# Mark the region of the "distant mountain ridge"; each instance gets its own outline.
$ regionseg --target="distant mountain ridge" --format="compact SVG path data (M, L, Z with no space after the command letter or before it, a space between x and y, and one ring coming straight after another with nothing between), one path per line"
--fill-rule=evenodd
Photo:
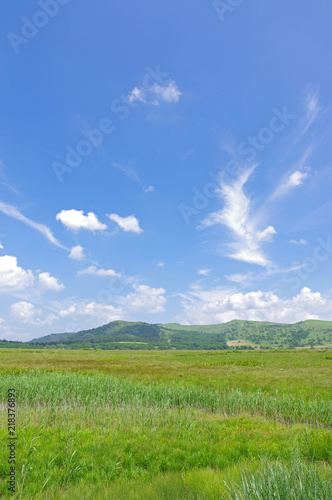
M160 324L152 324L141 322L114 321L96 328L69 333L52 334L26 342L20 342L0 341L0 347L47 348L95 349L150 349L186 349L190 350L207 349L287 349L313 347L325 347L332 348L332 322L313 320L309 320L293 324L285 324L239 320L233 320L227 323L208 325L181 325L176 323Z

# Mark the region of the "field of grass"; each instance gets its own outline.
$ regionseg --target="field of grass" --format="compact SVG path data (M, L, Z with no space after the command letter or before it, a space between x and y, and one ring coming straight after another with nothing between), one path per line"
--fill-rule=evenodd
M0 468L0 497L9 498L6 482L7 465L7 442L6 401L8 388L15 387L17 396L17 491L13 498L22 499L232 499L318 499L323 500L332 498L331 462L332 458L332 354L327 351L226 352L76 351L24 351L18 350L0 350L1 457Z

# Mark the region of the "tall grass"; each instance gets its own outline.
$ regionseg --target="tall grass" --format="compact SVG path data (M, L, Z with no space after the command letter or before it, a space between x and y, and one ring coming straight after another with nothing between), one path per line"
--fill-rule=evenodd
M285 395L277 396L266 395L260 390L253 392L234 389L219 391L210 389L200 386L187 387L183 385L144 384L111 376L91 375L69 372L62 373L56 372L29 371L16 373L10 372L0 375L0 400L3 404L6 400L8 387L15 387L19 405L55 407L59 406L84 407L112 407L124 406L184 409L189 408L221 413L227 416L231 416L243 413L258 415L288 423L302 423L319 427L332 427L332 405L330 401L315 399L307 401L290 397Z
M207 469L200 469L181 474L168 474L152 478L147 482L144 478L134 481L117 481L103 489L97 488L77 486L68 491L60 490L50 494L50 500L82 500L111 500L115 499L138 500L275 500L331 500L332 479L315 466L293 459L289 464L285 464L280 461L270 463L264 460L254 466L249 465L245 466L246 471L242 475L242 479L237 480L228 476L239 476L238 472L235 468L222 471Z
M289 465L283 464L280 460L275 463L270 463L264 460L262 469L251 474L243 473L241 484L237 486L228 487L232 500L328 500L332 498L332 479L330 475L327 479L323 479L316 466L306 464L299 460L295 460Z
M331 433L326 427L331 426L331 404L326 400L301 400L286 396L271 396L262 391L222 390L209 389L199 386L153 383L146 384L112 376L84 374L76 372L9 371L0 375L0 404L4 410L8 387L15 387L17 398L17 471L18 497L42 500L48 499L77 498L86 500L122 498L135 499L206 499L260 500L267 499L265 485L275 493L274 499L292 498L292 491L304 491L303 495L295 498L329 499L324 490L332 484L323 480L325 465L331 463ZM0 496L7 498L6 480L7 464L0 461ZM5 452L7 435L5 418L0 424L0 443ZM295 449L300 458L295 468L290 461ZM259 457L273 461L262 466ZM235 472L227 477L224 472L233 468ZM313 468L313 463L320 464L318 469ZM326 496L309 496L313 493Z

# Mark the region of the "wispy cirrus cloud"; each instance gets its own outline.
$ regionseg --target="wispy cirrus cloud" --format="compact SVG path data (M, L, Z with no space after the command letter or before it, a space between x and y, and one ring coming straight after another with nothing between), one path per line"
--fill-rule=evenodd
M309 145L305 150L298 160L291 165L279 183L270 197L268 202L272 202L279 198L283 197L287 195L295 188L301 185L310 178L311 173L311 169L309 165L308 166L308 161L313 151L313 146Z
M126 166L121 165L121 164L113 162L112 165L115 168L121 171L130 179L140 184L141 184L141 181L137 172L133 165L133 162L131 162Z
M262 230L258 229L257 224L257 217L252 216L252 206L250 198L244 193L244 187L248 180L255 170L255 165L244 170L235 181L228 183L221 183L218 194L224 203L224 208L220 211L209 214L207 218L202 222L202 227L208 227L214 225L220 224L228 228L233 234L234 240L230 245L232 250L227 254L231 258L253 264L257 264L261 266L269 266L270 262L266 257L261 247L263 242L267 242L271 240L276 231L273 226L268 226Z
M293 143L289 149L290 151L299 143L315 122L319 117L321 113L321 108L320 104L319 99L318 87L313 85L307 85L304 91L304 96L302 116L299 127L300 127L299 131Z
M199 271L198 269L198 274L204 276L208 276L211 271L211 269L200 269Z
M47 238L49 242L50 242L54 245L66 250L69 250L62 243L55 238L51 230L45 224L36 222L26 217L15 207L6 203L0 202L0 211L8 216L20 221L37 231Z
M318 117L320 113L321 109L319 101L318 88L312 85L308 85L305 91L305 107L306 113L305 115L304 126L302 134L306 133Z
M290 243L297 245L306 245L307 243L308 242L304 239L302 238L299 240L292 239L291 238Z
M143 185L143 184L135 167L134 168L134 163L135 162L131 161L125 166L124 165L117 163L112 163L112 166L117 169L124 173L129 179L139 184L142 188L144 193L147 193L155 191L155 190L154 186L150 185Z
M286 175L274 192L271 197L271 200L275 200L277 198L283 197L287 195L291 191L295 188L303 184L310 176L310 167L306 167L302 170L296 170L295 172Z

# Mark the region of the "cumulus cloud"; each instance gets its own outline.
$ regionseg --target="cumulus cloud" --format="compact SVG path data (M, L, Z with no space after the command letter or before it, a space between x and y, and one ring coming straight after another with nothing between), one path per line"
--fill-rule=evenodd
M153 86L151 90L152 94L155 94L155 102L153 103L159 104L160 101L163 101L167 103L174 103L178 102L182 94L173 80L170 80L163 86L156 83Z
M0 249L3 249L4 248L0 240Z
M89 212L86 216L83 210L78 210L72 209L70 210L63 210L56 215L56 220L60 221L67 228L74 231L78 231L84 229L90 231L102 231L106 229L107 225L100 222L97 217L93 212Z
M126 232L133 232L138 234L143 232L139 225L139 220L133 215L131 215L126 217L122 217L117 214L107 214L110 220L114 221L118 226Z
M217 288L206 290L196 285L188 293L180 294L183 310L177 320L190 324L200 324L223 323L236 319L262 321L293 323L310 319L319 319L318 312L332 319L331 312L332 300L328 297L324 297L318 292L313 292L305 286L299 294L290 299L284 299L271 292L258 291L246 293L240 293L225 289Z
M164 265L164 262L160 262L156 265L160 267L164 267L165 263Z
M1 202L0 203L0 211L5 214L13 218L22 222L40 233L48 239L54 245L64 249L67 249L63 244L56 239L50 229L44 224L36 222L26 217L17 209L11 205Z
M169 80L162 85L156 83L148 89L135 87L134 89L129 92L128 98L129 102L134 103L139 102L147 104L158 105L162 102L169 103L177 103L179 100L182 93L178 88L176 82L172 80Z
M76 260L83 260L85 257L84 253L84 249L82 246L78 245L75 246L71 248L69 258Z
M52 276L51 276L49 272L43 272L36 275L30 269L26 270L17 265L17 257L6 255L1 257L0 258L0 291L5 293L21 291L34 286L37 278L37 284L40 291L44 291L48 290L57 292L63 290L65 287L59 280Z
M21 301L11 305L10 310L11 315L20 320L21 322L34 325L50 325L56 317L54 314L48 314L43 317L42 309L37 309L34 304L25 301Z
M135 88L131 91L130 92L128 96L129 100L131 103L136 102L136 101L145 103L146 101L145 97L147 93L143 88L133 87Z
M276 232L273 226L269 226L263 230L258 229L254 218L251 213L252 209L250 198L244 193L244 186L256 167L252 167L242 172L237 179L229 184L225 183L220 184L219 195L224 202L224 208L220 211L209 214L207 218L203 221L202 227L208 227L217 224L223 225L230 229L234 236L235 240L231 245L232 251L227 255L231 258L253 264L257 264L263 266L268 266L270 263L263 253L261 246L262 242L266 241L270 241Z
M6 255L0 257L0 292L8 292L13 291L22 290L33 285L35 279L32 270L25 270L17 265L17 258L13 256Z
M96 266L91 266L87 268L80 271L79 270L77 274L78 276L87 275L94 275L102 277L121 277L121 273L116 272L112 269L104 269L100 268L99 270Z
M164 312L165 310L163 306L166 302L165 294L166 290L162 288L153 288L147 285L140 284L142 285L132 285L135 291L131 293L124 297L119 297L119 303L126 307L130 312L136 312L140 311L148 314L155 313Z
M57 292L63 290L65 287L58 279L52 276L51 276L49 272L42 272L44 273L40 273L38 278L39 282L39 286L40 286L42 290L46 290L55 291Z
M111 321L120 320L130 320L137 321L137 313L150 314L164 312L164 306L166 299L164 295L167 292L161 288L156 289L146 285L133 285L134 291L126 295L119 295L115 294L112 298L112 304L104 304L93 301L91 302L83 300L72 303L60 309L58 315L61 318L76 322L78 325L83 318L89 318L96 325L100 325Z
M81 301L59 311L59 316L62 318L69 318L72 320L78 320L83 317L89 316L98 319L98 326L102 325L101 324L123 319L123 312L121 308L114 307L113 305L107 305L96 302Z
M23 301L22 301L11 305L11 314L25 323L27 323L33 321L36 315L36 314L41 313L41 310L37 311L34 305L30 303Z

